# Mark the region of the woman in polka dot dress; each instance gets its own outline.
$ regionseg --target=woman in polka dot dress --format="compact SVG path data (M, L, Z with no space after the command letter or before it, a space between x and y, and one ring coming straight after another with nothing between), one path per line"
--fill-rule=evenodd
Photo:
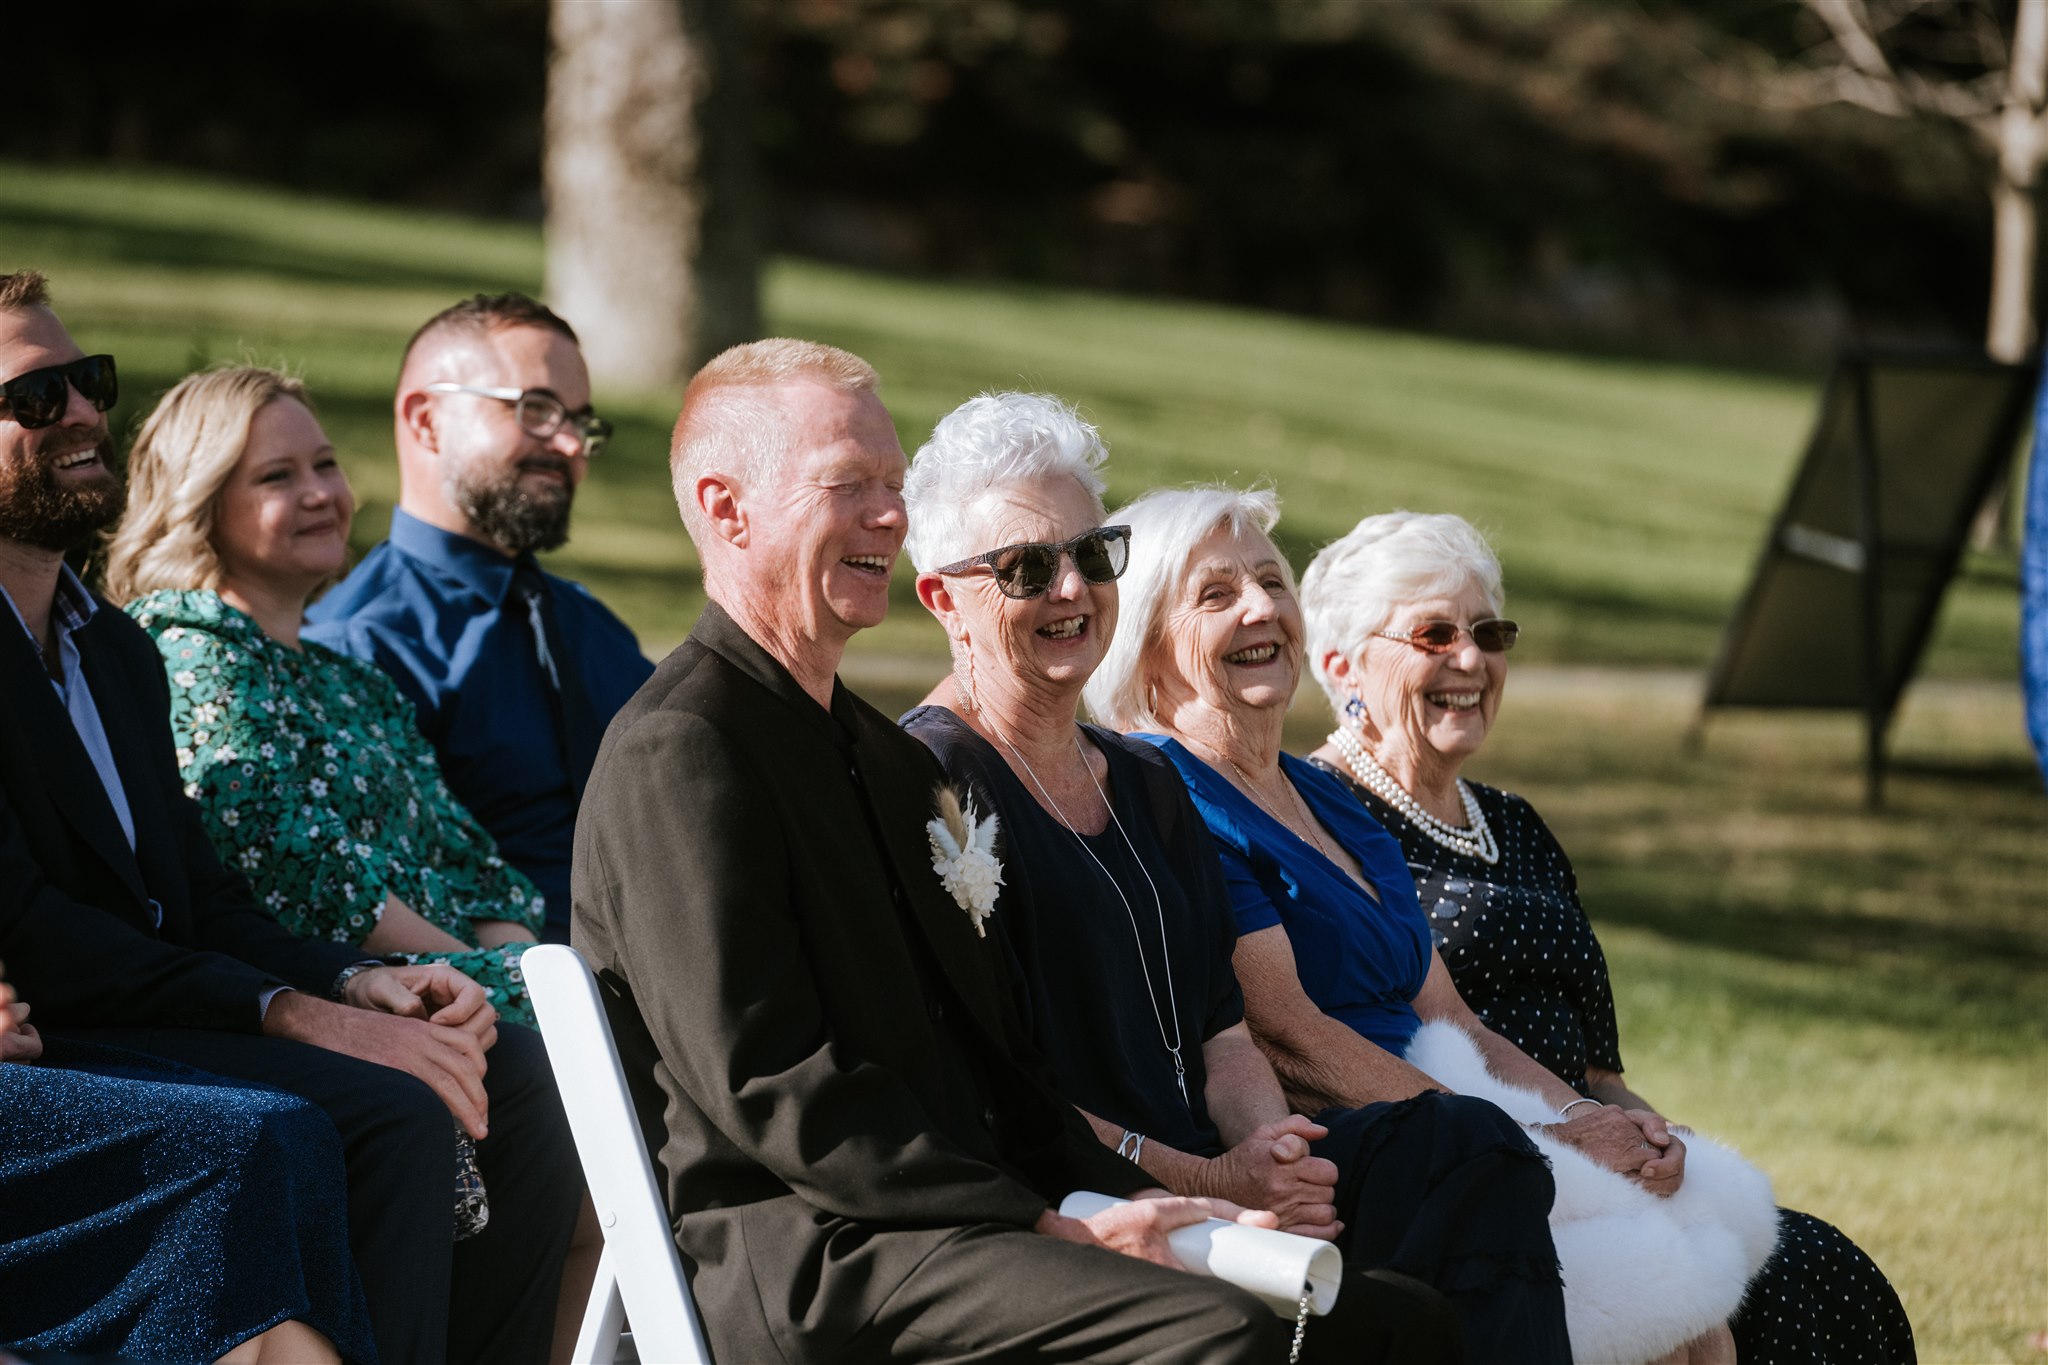
M1300 585L1312 665L1342 723L1310 760L1339 777L1404 849L1441 956L1460 994L1485 1023L1587 1097L1631 1109L1653 1108L1625 1084L1607 965L1578 897L1572 864L1540 818L1523 798L1458 778L1459 767L1482 745L1497 710L1516 627L1501 619L1500 567L1481 536L1459 517L1400 513L1369 517L1318 555ZM1730 1324L1743 1362L1902 1362L1916 1359L1911 1328L1895 1291L1872 1260L1838 1229L1808 1214L1780 1209L1778 1245Z

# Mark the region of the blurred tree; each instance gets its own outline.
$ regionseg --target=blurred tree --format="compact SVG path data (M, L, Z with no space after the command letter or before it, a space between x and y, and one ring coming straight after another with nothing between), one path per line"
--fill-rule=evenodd
M552 0L544 156L548 293L554 306L578 328L593 376L598 383L645 387L682 383L711 353L758 335L760 242L749 123L734 14L727 0Z
M2042 166L2048 158L2048 0L1838 0L1802 0L1826 35L1774 82L1769 96L1783 106L1842 101L1894 117L1924 116L1950 120L1967 129L1990 155L1994 240L1985 348L1994 358L2015 363L2025 357L2036 339L2035 296L2039 249L2038 202Z

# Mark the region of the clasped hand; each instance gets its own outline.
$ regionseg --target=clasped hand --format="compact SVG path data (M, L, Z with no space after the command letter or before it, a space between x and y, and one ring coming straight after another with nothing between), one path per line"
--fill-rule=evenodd
M480 986L444 963L377 968L354 975L344 988L344 1009L292 991L277 996L264 1020L265 1031L406 1072L428 1085L473 1138L487 1136L488 1101L483 1082L487 1066L484 1053L496 1042L496 1014Z
M33 1060L41 1055L43 1048L37 1029L27 1022L31 1007L18 1001L11 987L0 980L0 1062Z
M1606 1168L1627 1176L1655 1195L1670 1196L1682 1185L1686 1146L1661 1116L1647 1110L1624 1110L1612 1104L1574 1114L1567 1122L1549 1126L1548 1131Z
M1333 1201L1338 1169L1331 1161L1310 1154L1310 1143L1327 1135L1328 1129L1299 1114L1263 1126L1206 1165L1199 1193L1228 1200L1235 1205L1273 1212L1281 1230L1324 1240L1334 1240L1342 1230Z

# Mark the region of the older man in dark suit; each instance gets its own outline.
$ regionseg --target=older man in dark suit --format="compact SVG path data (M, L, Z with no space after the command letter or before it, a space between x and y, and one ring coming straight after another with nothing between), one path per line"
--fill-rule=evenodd
M383 967L348 946L299 940L261 911L240 876L221 866L178 774L169 722L168 686L156 648L136 624L89 593L63 559L119 515L124 499L103 414L116 400L112 358L85 356L52 311L39 273L0 275L0 594L0 839L0 957L54 1043L73 1036L125 1047L300 1095L325 1111L341 1134L350 1185L350 1234L385 1362L543 1360L559 1278L581 1189L563 1115L536 1036L496 1022L480 988L446 967ZM454 1114L474 1137L493 1207L490 1227L453 1249Z
M650 1134L715 1356L730 1361L1002 1360L1217 1361L1284 1358L1289 1325L1232 1287L1175 1270L1164 1234L1213 1211L1207 1200L1144 1199L1083 1224L1054 1211L1065 1192L1150 1193L1144 1174L1097 1143L1076 1110L1058 1098L1009 1009L999 961L934 873L925 830L942 775L925 748L838 683L835 672L850 636L884 619L891 568L905 538L904 456L868 365L830 347L777 339L725 352L688 388L671 458L677 495L712 597L701 620L610 727L587 792L574 855L574 941L595 966L643 1116L667 1126ZM1310 1343L1429 1360L1455 1348L1441 1300L1410 1281L1345 1293L1354 1314L1379 1290L1385 1318L1370 1328L1311 1326Z

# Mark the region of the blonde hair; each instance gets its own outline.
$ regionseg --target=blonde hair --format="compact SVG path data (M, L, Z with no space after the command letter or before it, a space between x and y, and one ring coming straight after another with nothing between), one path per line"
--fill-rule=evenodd
M743 488L774 473L788 453L788 433L775 408L752 391L803 378L846 393L875 392L880 380L871 366L855 355L830 345L787 338L770 338L729 348L705 364L689 383L673 433L670 458L673 489L686 530L697 542L703 529L693 490L697 479L708 472L729 476Z
M167 589L217 589L222 569L212 541L219 495L247 446L253 419L268 403L285 397L313 409L303 382L277 370L253 366L228 366L187 376L164 395L142 425L128 459L129 498L126 516L108 539L104 592L117 605L152 591Z

